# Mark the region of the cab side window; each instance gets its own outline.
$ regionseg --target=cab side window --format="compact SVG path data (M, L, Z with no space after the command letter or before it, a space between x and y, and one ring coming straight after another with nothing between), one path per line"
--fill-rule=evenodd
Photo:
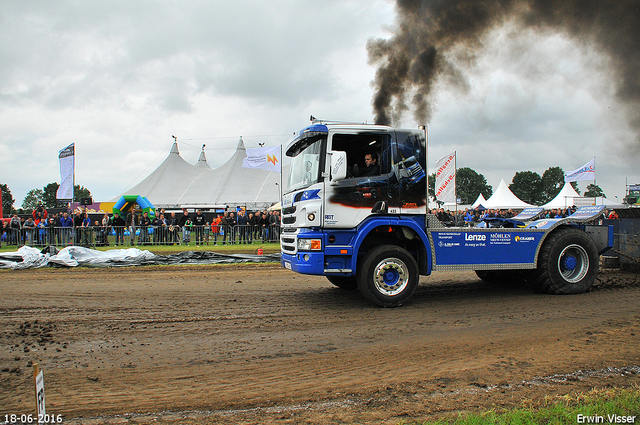
M390 163L391 159L389 150L391 137L386 133L360 133L358 134L334 134L332 141L332 149L336 151L343 151L347 153L347 157L348 171L347 178L366 177L375 176L389 173L391 168Z

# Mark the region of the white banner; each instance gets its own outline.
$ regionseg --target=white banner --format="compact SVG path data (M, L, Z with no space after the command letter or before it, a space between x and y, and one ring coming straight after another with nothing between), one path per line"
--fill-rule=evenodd
M73 200L74 182L74 142L59 152L61 182L56 195L57 199L64 200Z
M242 167L247 168L254 168L277 172L281 172L281 149L280 145L275 147L264 147L260 148L246 149L247 157L243 159L243 163Z
M456 154L455 152L438 160L436 164L436 170L435 191L436 199L443 202L447 202L456 203L455 177L456 173Z
M595 158L590 161L581 167L575 170L565 173L565 182L572 182L582 180L595 180Z

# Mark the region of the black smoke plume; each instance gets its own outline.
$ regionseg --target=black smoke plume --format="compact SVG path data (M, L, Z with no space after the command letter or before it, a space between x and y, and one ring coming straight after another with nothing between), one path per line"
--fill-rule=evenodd
M563 33L585 46L596 49L609 56L612 64L611 77L615 85L617 97L629 107L631 124L640 131L640 0L397 0L398 25L391 39L371 39L367 45L370 61L377 69L374 85L375 92L373 106L376 124L398 124L401 116L411 106L417 124L426 124L431 120L434 82L441 78L464 87L466 83L461 76L466 64L459 52L466 52L469 64L482 48L483 38L493 29L507 22L513 22L521 28ZM457 53L455 63L446 57L454 48Z

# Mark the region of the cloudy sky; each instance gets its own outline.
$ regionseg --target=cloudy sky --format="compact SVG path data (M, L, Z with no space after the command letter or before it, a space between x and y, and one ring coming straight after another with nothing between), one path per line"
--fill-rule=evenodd
M167 156L175 134L183 159L195 164L203 145L211 168L221 166L232 155L241 135L247 147L284 145L292 133L307 125L309 114L320 118L373 122L371 83L376 70L368 63L366 45L369 38L390 38L396 21L393 2L378 0L322 1L102 1L20 2L0 0L0 112L0 182L8 185L19 208L27 191L60 181L58 152L73 141L76 147L76 183L90 189L95 201L110 201L151 173ZM628 124L628 111L615 99L608 58L557 34L514 30L508 24L492 32L471 66L465 68L466 91L439 81L435 91L435 112L429 125L429 164L452 151L458 151L458 167L470 167L485 175L495 190L502 177L508 184L517 170L540 172L556 165L572 171L596 156L597 183L611 199L624 197L625 182L640 183L637 140ZM417 127L410 112L402 124L406 127ZM582 192L589 182L580 182Z

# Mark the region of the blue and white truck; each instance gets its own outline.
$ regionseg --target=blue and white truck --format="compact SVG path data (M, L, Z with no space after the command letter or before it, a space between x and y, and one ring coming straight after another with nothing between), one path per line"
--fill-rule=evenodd
M593 283L599 267L599 256L613 245L612 227L594 224L602 214L602 206L581 208L569 217L558 219L537 219L543 209L526 209L513 219L493 219L475 227L445 227L429 210L427 191L427 138L425 129L398 129L381 125L339 123L313 119L311 125L297 133L287 145L286 155L291 157L290 171L282 199L281 263L283 267L299 273L326 276L331 283L343 289L360 291L367 300L378 306L395 307L407 301L418 287L419 278L438 270L474 270L483 280L526 279L536 291L555 294L572 294L586 292ZM366 168L364 160L366 156L378 166Z

